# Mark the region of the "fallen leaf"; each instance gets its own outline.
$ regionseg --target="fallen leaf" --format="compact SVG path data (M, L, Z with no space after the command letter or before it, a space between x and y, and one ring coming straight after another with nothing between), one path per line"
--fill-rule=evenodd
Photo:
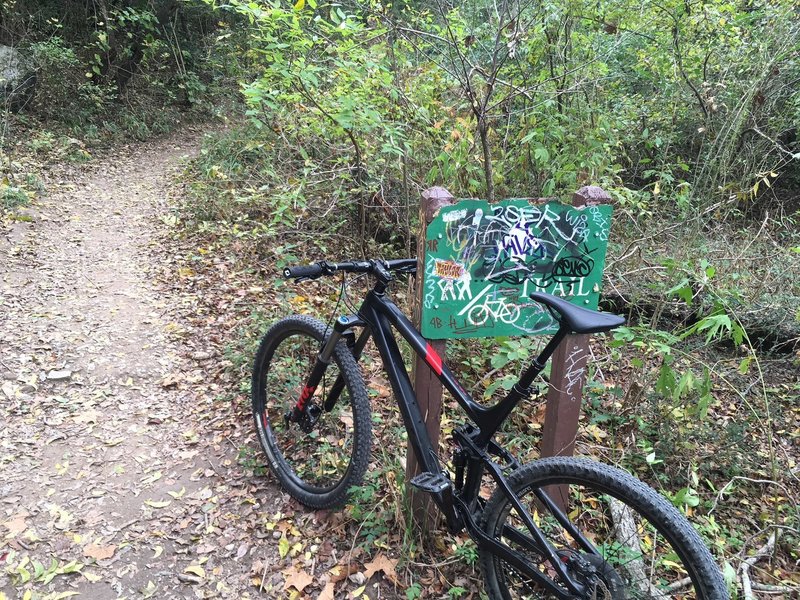
M93 409L89 409L79 413L73 417L74 422L80 424L97 424L99 415L97 411Z
M289 543L286 537L282 536L280 539L278 544L279 554L281 558L285 558L289 551L290 547Z
M155 508L165 508L171 504L170 500L163 501L145 500L144 503L146 505Z
M103 560L111 558L113 556L116 549L116 545L101 546L91 543L83 547L83 555L97 560Z
M183 487L182 487L180 491L177 492L171 491L166 492L172 497L176 499L180 499L185 493L187 488Z
M184 569L184 572L193 574L201 578L205 578L205 571L201 566L197 565L190 565Z
M144 485L148 485L158 480L162 477L162 471L157 471L153 473L142 479L141 483Z
M9 532L8 537L14 537L20 533L24 532L27 527L25 520L27 514L23 514L16 516L10 520L3 523L3 526L7 528Z
M317 600L334 600L335 584L333 581L328 581L323 588L318 596Z
M331 576L331 582L335 583L340 581L346 578L358 570L357 564L352 563L348 563L346 566L342 565L337 565L330 569L329 572Z
M173 373L167 375L160 381L160 385L165 388L169 388L178 385L182 380L184 376L180 373Z
M142 594L144 598L149 598L153 596L157 591L157 587L152 581L148 581L147 585L139 590L141 594Z
M362 594L363 594L366 588L366 585L363 585L358 588L352 591L352 598L357 598Z
M382 570L387 579L397 584L397 577L395 569L398 559L389 559L384 553L380 553L370 562L365 564L364 576L368 579L375 573Z
M8 381L3 384L1 389L8 399L13 399L17 394L18 388Z
M301 569L293 567L282 572L285 577L284 586L284 591L287 591L290 587L294 587L299 592L301 592L314 581L314 578L306 573Z
M47 375L47 379L53 381L61 381L70 379L72 374L70 370L65 369L61 370L53 370L49 371Z
M154 549L154 554L151 559L155 559L159 557L163 552L164 548L161 546L156 546Z
M243 543L238 547L236 557L237 561L238 560L242 558L246 555L249 550L249 546L247 544Z

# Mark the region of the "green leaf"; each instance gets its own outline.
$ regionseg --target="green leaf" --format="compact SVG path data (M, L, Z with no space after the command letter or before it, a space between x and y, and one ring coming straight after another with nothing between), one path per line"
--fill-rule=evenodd
M695 378L691 371L686 371L674 386L672 393L672 398L676 402L693 390L694 386Z
M738 578L736 569L728 562L726 561L723 567L723 577L729 589L736 584Z
M655 387L656 391L663 396L670 397L676 385L675 374L672 368L668 364L664 363L661 367L659 372L659 376L656 382Z
M700 398L697 405L698 411L698 418L703 419L707 416L708 410L713 399L710 393L706 394L703 394Z
M280 538L278 545L279 549L279 554L281 558L285 558L289 551L290 547L289 542L285 536Z
M687 335L692 333L706 331L706 343L710 343L712 339L721 335L723 331L731 332L732 328L732 320L725 314L714 314L703 318L687 331Z
M693 297L693 291L690 285L688 278L685 278L666 292L667 297L674 295L676 295L688 305L691 305Z
M31 579L31 575L29 571L23 567L19 566L16 570L20 578L22 584L27 583Z
M303 9L305 5L305 0L297 0L297 1L294 5L294 10L299 11L303 10Z
M543 163L549 161L550 157L549 151L543 146L539 146L535 148L533 154L535 159Z

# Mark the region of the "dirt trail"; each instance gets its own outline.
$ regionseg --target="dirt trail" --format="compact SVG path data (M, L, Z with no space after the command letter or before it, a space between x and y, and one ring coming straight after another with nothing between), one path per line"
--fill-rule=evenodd
M66 597L57 594L71 591L93 599L128 597L240 597L258 549L250 544L246 532L248 511L226 512L226 502L247 503L250 515L259 504L241 480L237 484L231 445L210 442L196 430L189 408L197 399L190 386L175 384L176 373L185 372L187 351L170 335L169 300L150 280L151 244L166 207L168 191L182 157L198 152L200 135L184 134L113 152L112 156L48 184L50 194L30 211L32 223L19 222L0 234L0 593L14 599L30 589L34 597ZM242 527L225 530L220 525L228 516Z

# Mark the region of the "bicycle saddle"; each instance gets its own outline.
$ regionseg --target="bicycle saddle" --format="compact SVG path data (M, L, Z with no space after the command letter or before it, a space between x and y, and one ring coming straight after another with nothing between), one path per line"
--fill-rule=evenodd
M560 321L573 333L586 334L608 331L625 323L625 317L609 313L604 313L576 306L564 299L553 295L534 291L529 297L545 305L559 313L561 317Z

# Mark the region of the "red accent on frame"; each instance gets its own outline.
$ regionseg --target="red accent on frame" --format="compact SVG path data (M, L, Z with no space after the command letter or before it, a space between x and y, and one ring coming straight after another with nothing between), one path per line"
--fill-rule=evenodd
M296 408L301 411L304 410L305 405L310 397L312 396L317 386L306 386L303 390L297 403Z
M428 343L426 347L426 353L424 358L429 365L437 375L442 375L442 359L429 343Z

